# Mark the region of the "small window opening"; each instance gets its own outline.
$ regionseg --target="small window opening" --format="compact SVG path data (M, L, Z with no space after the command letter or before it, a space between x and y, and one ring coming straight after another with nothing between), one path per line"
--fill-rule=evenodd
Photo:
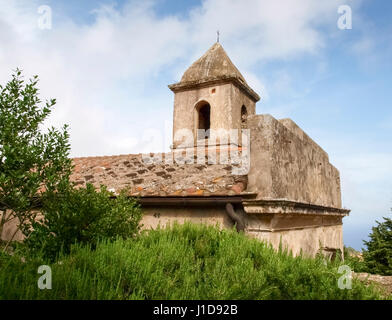
M201 139L205 138L209 138L209 131L206 131L210 129L210 105L207 103L203 105L198 109L198 129L204 129L206 132L205 136L200 136L197 138Z
M241 109L241 126L242 128L246 127L247 117L248 115L246 107L243 105Z

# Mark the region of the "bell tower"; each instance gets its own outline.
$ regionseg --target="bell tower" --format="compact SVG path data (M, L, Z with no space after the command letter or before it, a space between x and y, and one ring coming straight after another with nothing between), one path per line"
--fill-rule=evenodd
M173 136L173 149L193 147L197 145L198 141L211 138L211 133L216 132L222 129L226 130L246 128L246 116L255 114L256 102L260 100L258 94L249 87L244 78L225 52L221 44L217 42L200 58L187 69L179 82L168 86L174 93ZM225 142L217 141L215 145L233 144L229 141ZM205 144L214 145L213 140Z

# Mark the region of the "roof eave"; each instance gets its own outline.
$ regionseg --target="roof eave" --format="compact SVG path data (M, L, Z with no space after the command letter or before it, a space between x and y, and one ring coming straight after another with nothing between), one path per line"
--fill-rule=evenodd
M245 83L236 77L220 77L218 78L213 78L201 80L197 80L184 82L180 82L168 85L169 89L175 93L182 91L191 90L197 88L207 87L216 84L228 83L230 82L236 85L246 93L254 102L258 102L260 100L260 96L252 89L251 89L249 85Z
M275 213L284 214L295 214L316 215L320 215L339 216L343 217L349 215L350 211L349 209L340 208L303 202L285 199L251 199L249 200L244 200L243 203L245 211L249 214L271 214Z

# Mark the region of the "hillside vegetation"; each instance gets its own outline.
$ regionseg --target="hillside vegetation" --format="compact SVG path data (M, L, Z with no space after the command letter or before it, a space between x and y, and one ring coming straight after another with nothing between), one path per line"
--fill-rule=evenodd
M60 255L55 262L50 263L38 255L21 259L22 251L16 250L13 256L2 254L0 260L0 299L379 299L381 295L371 286L366 286L354 278L351 290L343 290L338 288L338 278L342 275L338 273L339 262L325 264L322 258L313 259L294 257L281 250L277 252L264 243L247 237L232 230L220 230L216 227L187 224L145 232L133 239L119 239L112 242L104 241L99 242L94 249L79 244L72 247L70 253ZM48 264L52 267L52 290L40 290L37 286L37 281L40 275L37 273L38 265Z

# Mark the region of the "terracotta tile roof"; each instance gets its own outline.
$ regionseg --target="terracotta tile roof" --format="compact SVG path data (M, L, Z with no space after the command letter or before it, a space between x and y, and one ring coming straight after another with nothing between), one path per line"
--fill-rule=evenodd
M141 154L130 154L127 155L76 158L72 159L75 167L71 178L77 186L83 186L87 183L92 183L97 189L101 184L106 186L111 191L117 194L123 189L129 189L130 195L135 196L158 196L162 197L169 196L224 196L237 195L245 192L247 185L247 175L232 175L232 169L236 165L224 164L203 164L185 164L145 163ZM163 156L173 155L170 153Z

